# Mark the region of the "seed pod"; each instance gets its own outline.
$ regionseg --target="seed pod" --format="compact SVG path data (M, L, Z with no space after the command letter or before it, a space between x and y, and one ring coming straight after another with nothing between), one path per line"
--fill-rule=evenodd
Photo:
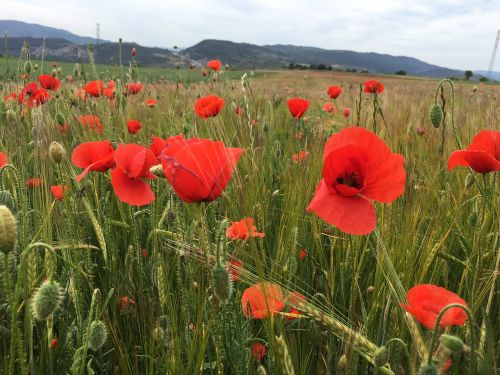
M46 280L48 281L43 282L39 288L35 292L32 298L31 305L32 312L36 320L45 320L52 314L56 311L60 304L63 298L63 293L62 289L58 283L54 281L50 281Z
M214 293L221 303L228 301L231 296L233 288L232 283L229 272L228 272L227 268L219 264L213 268L212 273L212 281Z
M29 60L24 63L24 72L29 75L30 74L31 74L33 67L31 61L30 62Z
M107 330L106 326L104 322L99 320L100 321L94 321L91 323L88 341L89 348L95 351L97 351L103 347L106 341L107 337Z
M50 156L55 163L58 164L62 162L66 155L66 152L63 146L60 143L53 141L49 147L49 152Z
M0 251L7 254L13 251L14 249L17 237L17 224L16 219L8 207L3 204L0 208Z
M430 120L432 124L435 128L439 128L443 119L443 112L441 108L438 104L437 105L436 103L431 106L429 114Z
M373 359L374 363L377 367L381 367L385 365L388 361L389 357L389 351L387 347L385 346L381 346L375 351Z
M442 334L440 337L440 343L450 351L454 353L461 353L464 349L465 345L461 339L455 336L446 334Z
M66 120L64 116L61 112L57 112L55 118L56 121L58 125L63 126L66 124Z

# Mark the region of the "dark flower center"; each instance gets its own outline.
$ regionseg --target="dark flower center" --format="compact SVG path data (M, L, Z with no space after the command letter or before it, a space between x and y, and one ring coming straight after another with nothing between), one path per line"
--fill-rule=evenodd
M362 186L361 179L358 173L354 172L347 172L337 177L336 182L353 188L360 189Z

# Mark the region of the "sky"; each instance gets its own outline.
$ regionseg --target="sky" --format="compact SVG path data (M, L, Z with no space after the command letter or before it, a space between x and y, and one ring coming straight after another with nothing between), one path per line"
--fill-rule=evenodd
M487 70L497 32L500 28L500 0L301 0L142 0L138 1L122 0L0 0L1 18L17 20L61 28L82 36L96 36L96 23L100 23L101 39L117 41L120 36L124 41L135 42L147 46L170 47L175 46L188 47L208 38L260 44L291 44L333 49L352 50L360 52L374 52L414 57L433 64L458 69ZM500 56L494 70L500 70Z

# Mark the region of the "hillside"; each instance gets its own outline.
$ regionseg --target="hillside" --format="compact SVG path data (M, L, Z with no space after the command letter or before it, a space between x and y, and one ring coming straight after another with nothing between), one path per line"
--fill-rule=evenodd
M3 35L6 31L9 38L27 37L38 38L49 38L64 39L68 41L79 45L83 45L96 42L95 37L80 36L64 30L36 24L13 20L0 20L0 30ZM107 39L101 42L108 43Z

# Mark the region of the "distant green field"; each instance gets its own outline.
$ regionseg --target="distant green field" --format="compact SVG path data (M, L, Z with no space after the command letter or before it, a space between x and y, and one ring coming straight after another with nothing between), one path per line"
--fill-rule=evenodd
M137 80L144 82L155 82L163 77L166 82L174 82L191 83L209 79L211 77L203 77L199 68L189 69L164 68L148 67L137 67ZM4 81L14 78L19 72L22 73L23 64L20 64L19 59L4 56L0 58L0 80ZM114 79L119 78L126 79L126 75L129 71L129 66L107 65L100 65L96 64L95 67L100 78L105 79ZM224 72L220 79L239 79L244 73L253 74L254 77L261 77L273 74L272 72L251 72L251 70L230 70ZM51 73L53 60L49 60L43 61L37 60L32 60L33 65L38 64L38 74ZM61 69L61 78L72 74L76 63L68 62L55 62ZM89 63L82 64L84 74L87 81L96 78Z

